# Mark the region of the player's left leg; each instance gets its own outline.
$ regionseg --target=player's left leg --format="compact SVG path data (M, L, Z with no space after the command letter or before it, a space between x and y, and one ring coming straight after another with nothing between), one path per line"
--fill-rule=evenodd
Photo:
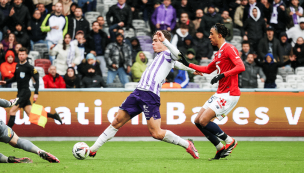
M31 159L26 157L22 158L17 158L13 156L9 156L9 157L6 156L1 153L0 154L0 163L32 163L32 160Z
M15 123L15 117L16 113L19 109L19 106L13 105L15 106L12 106L9 112L10 114L10 116L7 126L9 126L11 129Z
M57 112L53 114L49 113L47 113L47 117L57 120L62 124L62 121L58 113ZM30 115L31 110L32 106L33 105L26 105L24 109L28 116L29 115Z
M199 158L199 154L193 144L193 141L189 140L185 140L175 134L171 131L169 130L165 130L161 129L161 119L154 119L152 116L148 121L147 119L147 124L149 131L153 138L160 140L177 145L181 146L185 148L187 152L191 154L193 158L197 159Z
M4 107L5 108L14 106L17 102L19 98L14 98L16 99L13 99L9 101L4 99L0 99L0 107Z

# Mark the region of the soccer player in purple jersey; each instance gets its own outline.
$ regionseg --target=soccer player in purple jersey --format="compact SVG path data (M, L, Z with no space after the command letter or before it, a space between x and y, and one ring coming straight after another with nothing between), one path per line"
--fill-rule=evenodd
M181 63L177 61L180 58L173 55L178 55L179 52L176 48L172 50L177 52L171 53L166 46L172 47L171 43L167 40L171 40L171 33L165 30L157 31L153 36L153 48L157 55L150 66L145 70L137 87L134 92L130 94L122 104L115 118L111 124L99 137L92 147L90 147L90 156L94 157L98 149L106 142L115 136L119 128L120 128L131 119L135 116L143 112L147 120L147 126L153 138L177 145L184 147L189 154L195 159L199 159L199 154L194 146L192 140L185 140L175 134L171 131L161 129L161 118L159 110L160 102L160 89L171 69L173 68L189 71L197 75L201 73L185 66ZM163 40L163 43L159 40Z

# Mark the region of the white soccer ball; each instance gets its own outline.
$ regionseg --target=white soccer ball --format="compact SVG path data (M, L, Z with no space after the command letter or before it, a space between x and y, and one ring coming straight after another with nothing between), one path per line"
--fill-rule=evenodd
M84 142L79 142L75 144L73 148L72 152L75 158L81 160L85 159L89 154L90 152L90 147Z

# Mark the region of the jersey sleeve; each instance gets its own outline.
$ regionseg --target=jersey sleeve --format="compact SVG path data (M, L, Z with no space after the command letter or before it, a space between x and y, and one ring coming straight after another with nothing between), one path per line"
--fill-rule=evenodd
M32 66L30 66L31 75L34 79L36 83L35 88L35 94L38 94L39 84L39 74L37 70Z
M216 68L215 61L213 61L209 64L207 65L209 66L201 66L190 63L189 66L189 67L198 71L201 72L209 74L216 70Z
M232 69L225 72L224 73L225 77L236 75L244 71L245 71L245 67L243 63L243 62L239 56L238 51L237 52L236 48L229 47L225 53L227 54L227 56L232 62L232 63L236 66L232 68Z

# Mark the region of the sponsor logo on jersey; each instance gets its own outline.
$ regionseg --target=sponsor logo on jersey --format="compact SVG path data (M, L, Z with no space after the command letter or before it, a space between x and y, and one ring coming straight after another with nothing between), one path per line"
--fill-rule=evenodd
M23 78L25 77L25 73L24 72L20 72L20 78L24 79Z

